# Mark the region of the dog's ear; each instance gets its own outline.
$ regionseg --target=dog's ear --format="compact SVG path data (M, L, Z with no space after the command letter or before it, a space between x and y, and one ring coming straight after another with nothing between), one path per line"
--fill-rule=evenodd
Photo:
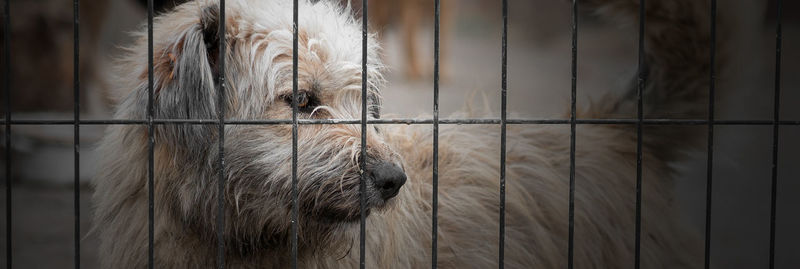
M220 70L218 64L220 42L219 33L219 6L211 5L200 10L198 23L185 28L172 38L170 42L160 54L159 66L156 68L155 113L156 118L165 119L217 119L217 83ZM186 146L184 149L201 148L208 143L213 141L216 136L216 129L209 125L168 125L159 126L157 135L173 145Z
M213 5L203 9L200 19L200 24L203 35L203 41L205 45L209 64L212 70L214 80L218 79L219 71L217 61L219 57L219 49L220 45L219 38L219 26L220 28L219 19L219 6Z

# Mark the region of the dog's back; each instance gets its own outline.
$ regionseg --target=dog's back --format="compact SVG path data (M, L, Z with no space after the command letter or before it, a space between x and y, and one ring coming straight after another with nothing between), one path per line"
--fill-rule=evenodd
M567 264L570 150L568 127L551 125L509 125L506 169L505 264L511 268L563 268ZM575 265L580 268L623 268L634 264L636 154L637 133L635 125L578 125L575 170ZM500 131L498 127L442 125L439 140L439 264L444 266L482 268L496 266L499 240L500 164ZM643 78L643 117L648 118L704 119L707 112L711 51L710 18L711 10L707 1L647 1ZM674 172L670 165L701 144L704 134L697 128L666 126L648 126L643 137L643 204L641 264L644 268L698 268L702 266L702 242L697 232L685 226L673 204ZM431 130L416 127L392 126L387 133L398 134L393 141L410 165L418 167L414 192L422 194L417 199L431 199ZM634 78L626 96L610 96L579 113L578 118L618 117L629 118L636 116L638 79ZM639 0L592 0L579 2L580 9L594 9L601 15L628 25L638 25ZM727 31L723 17L718 23L717 72L724 67ZM429 211L423 221L428 221Z

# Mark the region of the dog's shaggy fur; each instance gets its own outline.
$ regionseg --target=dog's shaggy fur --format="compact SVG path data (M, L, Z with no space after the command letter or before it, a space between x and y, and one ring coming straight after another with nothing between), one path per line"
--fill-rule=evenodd
M226 8L225 70L219 70L218 8L215 1L193 1L157 18L154 25L155 118L214 119L219 111L216 89L218 72L226 72L226 113L230 119L291 119L292 63L292 7L290 1L229 0ZM279 268L290 264L292 125L229 125L225 127L224 260L229 268ZM209 268L216 264L218 141L215 125L157 125L155 129L155 266L166 268ZM505 242L505 264L510 268L564 268L567 260L568 209L569 127L547 126L509 126ZM360 126L342 125L301 125L298 133L299 261L302 268L355 268L358 262ZM493 128L474 126L442 126L439 145L438 264L446 268L489 268L497 265L499 220L499 137ZM575 263L580 268L621 268L633 264L635 154L636 133L633 125L584 125L577 132ZM429 126L369 126L367 173L378 163L390 163L403 168L409 179L396 197L384 201L370 183L365 197L371 212L367 219L366 258L367 268L417 268L429 266L431 257L432 138ZM647 78L645 115L703 116L709 66L709 30L706 0L651 1L647 7ZM361 118L361 23L331 2L299 1L299 87L305 99L300 118ZM142 268L147 262L148 134L145 126L111 126L102 143L105 164L95 182L96 224L104 268ZM693 233L681 228L671 200L674 171L667 165L698 140L690 128L659 127L648 128L644 141L644 203L648 211L643 220L642 265L646 268L683 268L699 266L700 245ZM142 35L122 62L116 119L145 119L147 114L147 39ZM379 117L382 68L376 41L370 35L368 59L370 117ZM638 0L581 0L581 8L592 8L629 23L637 21ZM581 117L635 112L635 100L610 98L582 112Z

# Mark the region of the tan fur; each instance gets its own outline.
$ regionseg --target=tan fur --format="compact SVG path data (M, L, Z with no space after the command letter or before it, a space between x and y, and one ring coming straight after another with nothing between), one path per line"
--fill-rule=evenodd
M225 129L225 207L224 224L225 262L228 268L285 268L290 262L291 125L228 125ZM158 125L155 131L155 266L167 268L208 268L216 265L218 151L216 125ZM570 129L565 126L546 125L508 126L505 264L509 268L565 268L567 257ZM301 268L353 268L358 266L359 170L361 126L357 125L301 125L298 131L299 261ZM499 228L499 126L441 126L439 141L438 265L443 268L489 268L497 266ZM580 125L576 136L575 261L576 268L624 268L633 265L635 155L636 132L632 125ZM409 180L389 202L374 198L374 189L367 189L367 199L371 212L367 219L366 268L419 268L431 265L432 132L430 126L378 125L367 129L367 169L375 161L392 162L403 168ZM291 88L291 6L277 1L227 1L226 113L230 119L291 119L291 107L284 101ZM95 181L96 225L102 242L100 255L106 268L142 268L147 262L147 182L148 138L145 126L112 126L101 145L106 155L103 172ZM705 83L703 79L708 72L707 4L692 0L651 3L648 7L648 94L648 115L678 112L691 117L703 116ZM156 87L156 118L212 118L216 115L215 62L213 35L215 1L189 2L155 21ZM313 4L300 0L301 19L298 57L299 89L320 99L318 108L299 114L300 118L360 119L361 104L360 23L329 2ZM647 268L699 268L702 244L693 232L683 228L671 201L674 175L669 165L702 136L679 128L659 128L645 136L643 203L647 211L642 221L642 267ZM146 118L146 39L140 39L123 60L117 118ZM581 2L584 8L596 8L619 20L635 21L638 0L595 0ZM370 108L375 118L380 107L381 63L370 59L368 71ZM615 97L581 115L586 117L628 112L633 102ZM378 59L378 46L370 45L368 58ZM678 21L694 27L669 28Z

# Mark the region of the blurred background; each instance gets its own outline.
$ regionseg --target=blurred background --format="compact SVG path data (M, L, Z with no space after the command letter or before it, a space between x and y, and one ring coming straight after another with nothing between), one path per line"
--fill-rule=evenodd
M73 127L69 125L16 125L12 126L13 250L15 268L61 268L73 262ZM712 216L712 268L764 268L768 267L772 126L717 126L715 132L714 180ZM11 60L10 81L13 119L73 119L73 27L72 0L11 0L11 24L2 37L10 39ZM508 65L508 99L511 118L559 119L568 118L570 90L570 6L568 1L544 0L509 0ZM499 117L501 76L501 1L482 0L442 0L442 59L440 105L442 117L468 109L484 117ZM386 117L424 117L433 111L433 0L370 0L371 29L379 30L384 49L384 60L389 67L387 87L383 90ZM736 18L733 59L728 72L718 76L717 119L771 120L775 64L775 0L720 0L720 14ZM113 86L109 72L122 48L131 41L129 34L146 22L145 0L81 0L80 33L81 119L110 119L109 89ZM638 29L607 23L586 12L580 12L578 42L578 107L584 107L604 94L622 88L636 74ZM780 136L776 268L800 268L800 213L800 165L800 126L781 126ZM781 119L800 121L800 2L784 0ZM82 125L81 130L81 264L87 268L96 268L96 235L91 234L92 192L89 182L97 170L95 146L105 127ZM701 235L704 229L706 149L700 149L684 161L673 165L681 172L674 197L687 222ZM180 1L155 1L157 13L168 10ZM5 259L5 244L0 244L0 254ZM5 221L1 221L0 230L5 230Z

